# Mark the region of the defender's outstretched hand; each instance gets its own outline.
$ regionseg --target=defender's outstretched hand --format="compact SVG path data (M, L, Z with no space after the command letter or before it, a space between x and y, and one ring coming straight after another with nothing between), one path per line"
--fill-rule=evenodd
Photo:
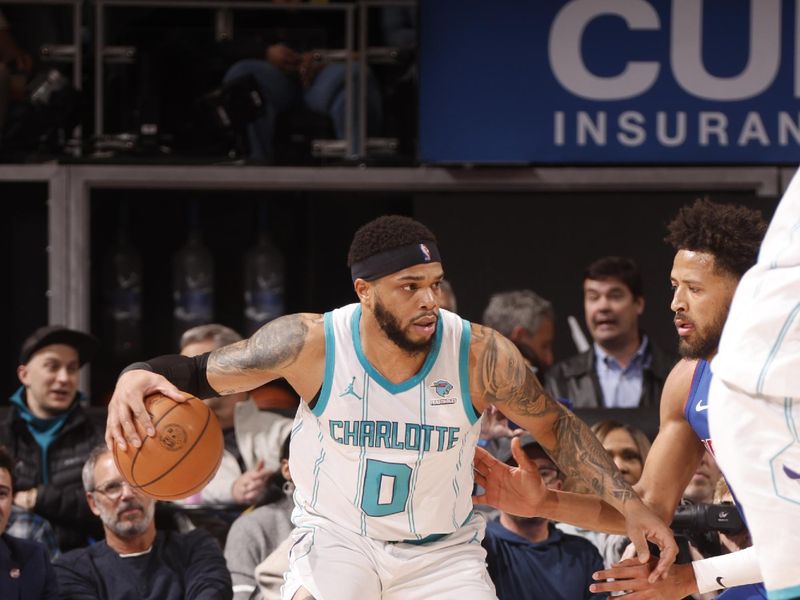
M144 406L144 397L154 393L161 393L179 402L185 401L187 397L163 376L144 370L132 370L120 376L109 404L105 437L106 444L111 451L115 442L121 450L125 450L128 442L135 447L141 447L143 435L154 436L155 432L150 416Z
M475 504L487 504L509 513L524 517L541 516L562 520L591 529L604 528L603 523L612 521L608 515L619 514L613 507L602 503L596 496L553 491L546 488L534 463L521 448L519 438L514 438L511 443L512 453L519 466L512 467L503 463L481 448L476 448L474 463L475 482L485 489L484 493L472 497ZM624 530L635 546L640 564L646 563L651 559L647 541L653 542L660 548L660 557L648 575L649 580L654 583L660 578L666 578L669 567L674 563L678 550L672 533L668 526L645 506L639 498L631 492L632 496L624 500ZM619 528L610 532L622 533L623 522L619 518Z
M655 583L660 579L667 578L670 566L674 563L678 552L678 548L671 530L664 522L645 506L637 496L626 501L624 513L627 534L636 549L637 557L636 561L641 565L647 565L652 558L647 544L648 540L657 545L660 551L660 556L647 578L650 583Z
M632 600L679 600L697 591L697 587L691 564L672 565L668 568L666 578L658 579L653 583L650 578L658 562L654 557L642 565L636 557L621 562L608 569L594 573L593 578L601 583L591 584L590 589L593 593L610 592L628 592L620 597ZM614 581L605 581L610 579Z
M519 438L512 438L511 443L512 454L519 467L512 467L498 460L483 448L477 447L473 463L475 482L485 490L483 494L473 496L473 502L477 504L486 504L515 515L526 517L537 516L540 508L547 496L548 490L540 476L536 465L521 448Z

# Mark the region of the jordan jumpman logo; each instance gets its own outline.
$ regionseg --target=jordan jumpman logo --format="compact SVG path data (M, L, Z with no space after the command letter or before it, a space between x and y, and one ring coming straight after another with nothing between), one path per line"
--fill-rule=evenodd
M352 395L358 399L358 400L362 400L362 397L357 394L354 390L354 385L356 377L354 376L350 384L346 388L338 397L343 397L347 395Z

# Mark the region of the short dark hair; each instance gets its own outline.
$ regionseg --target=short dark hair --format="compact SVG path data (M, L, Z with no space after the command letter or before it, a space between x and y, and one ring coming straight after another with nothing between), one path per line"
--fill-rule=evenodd
M715 266L740 277L756 262L760 245L766 231L767 225L759 211L747 207L712 202L706 198L698 199L691 205L681 208L675 218L668 225L668 234L664 240L676 249L711 253L715 258Z
M613 278L618 279L627 287L635 298L644 297L643 282L640 268L637 262L631 258L615 256L606 256L596 260L586 267L584 274L584 280L589 279L598 281L602 281Z
M13 492L15 485L14 464L14 460L11 454L8 449L4 446L0 445L0 469L6 469L9 473Z
M349 250L347 263L348 267L378 253L411 244L423 242L437 242L435 235L423 224L406 216L394 215L385 215L371 221L361 227L356 231Z

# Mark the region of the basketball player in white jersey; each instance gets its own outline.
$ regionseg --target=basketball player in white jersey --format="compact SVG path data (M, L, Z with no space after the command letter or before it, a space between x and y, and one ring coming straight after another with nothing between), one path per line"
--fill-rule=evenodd
M531 432L567 475L582 477L596 494L625 517L628 531L644 562L648 557L646 538L663 549L657 577L673 562L677 549L669 529L643 506L590 430L570 412L545 395L538 380L510 341L488 328L474 325L439 307L443 270L434 235L423 225L407 217L389 216L369 222L356 233L347 258L359 302L322 315L300 314L283 317L264 326L252 338L195 358L168 356L129 366L119 379L109 407L106 437L109 446L142 443L136 428L150 436L155 433L142 401L145 395L160 391L180 401L179 388L202 398L250 390L278 377L286 378L304 399L296 415L291 444L291 469L295 484L294 538L283 599L370 600L460 599L486 600L496 597L485 568L485 553L480 544L484 529L483 517L472 513L472 463L483 409L492 405Z
M711 365L713 376L709 396L710 425L720 466L744 508L769 600L800 598L800 564L797 554L800 543L800 174L795 174L775 213L761 248L757 264L744 275L736 292L721 339L718 354Z

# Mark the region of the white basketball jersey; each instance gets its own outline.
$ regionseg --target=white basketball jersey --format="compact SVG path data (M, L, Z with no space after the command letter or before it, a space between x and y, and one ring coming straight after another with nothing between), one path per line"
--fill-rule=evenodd
M473 484L472 461L480 427L469 393L468 366L471 324L454 314L441 309L432 346L421 370L413 377L396 385L388 381L367 360L361 348L359 331L361 308L357 303L324 314L325 340L325 376L319 397L312 407L301 401L292 432L290 467L296 489L295 498L298 508L311 515L321 516L362 535L384 541L426 541L454 531L467 521L472 511L471 495Z

